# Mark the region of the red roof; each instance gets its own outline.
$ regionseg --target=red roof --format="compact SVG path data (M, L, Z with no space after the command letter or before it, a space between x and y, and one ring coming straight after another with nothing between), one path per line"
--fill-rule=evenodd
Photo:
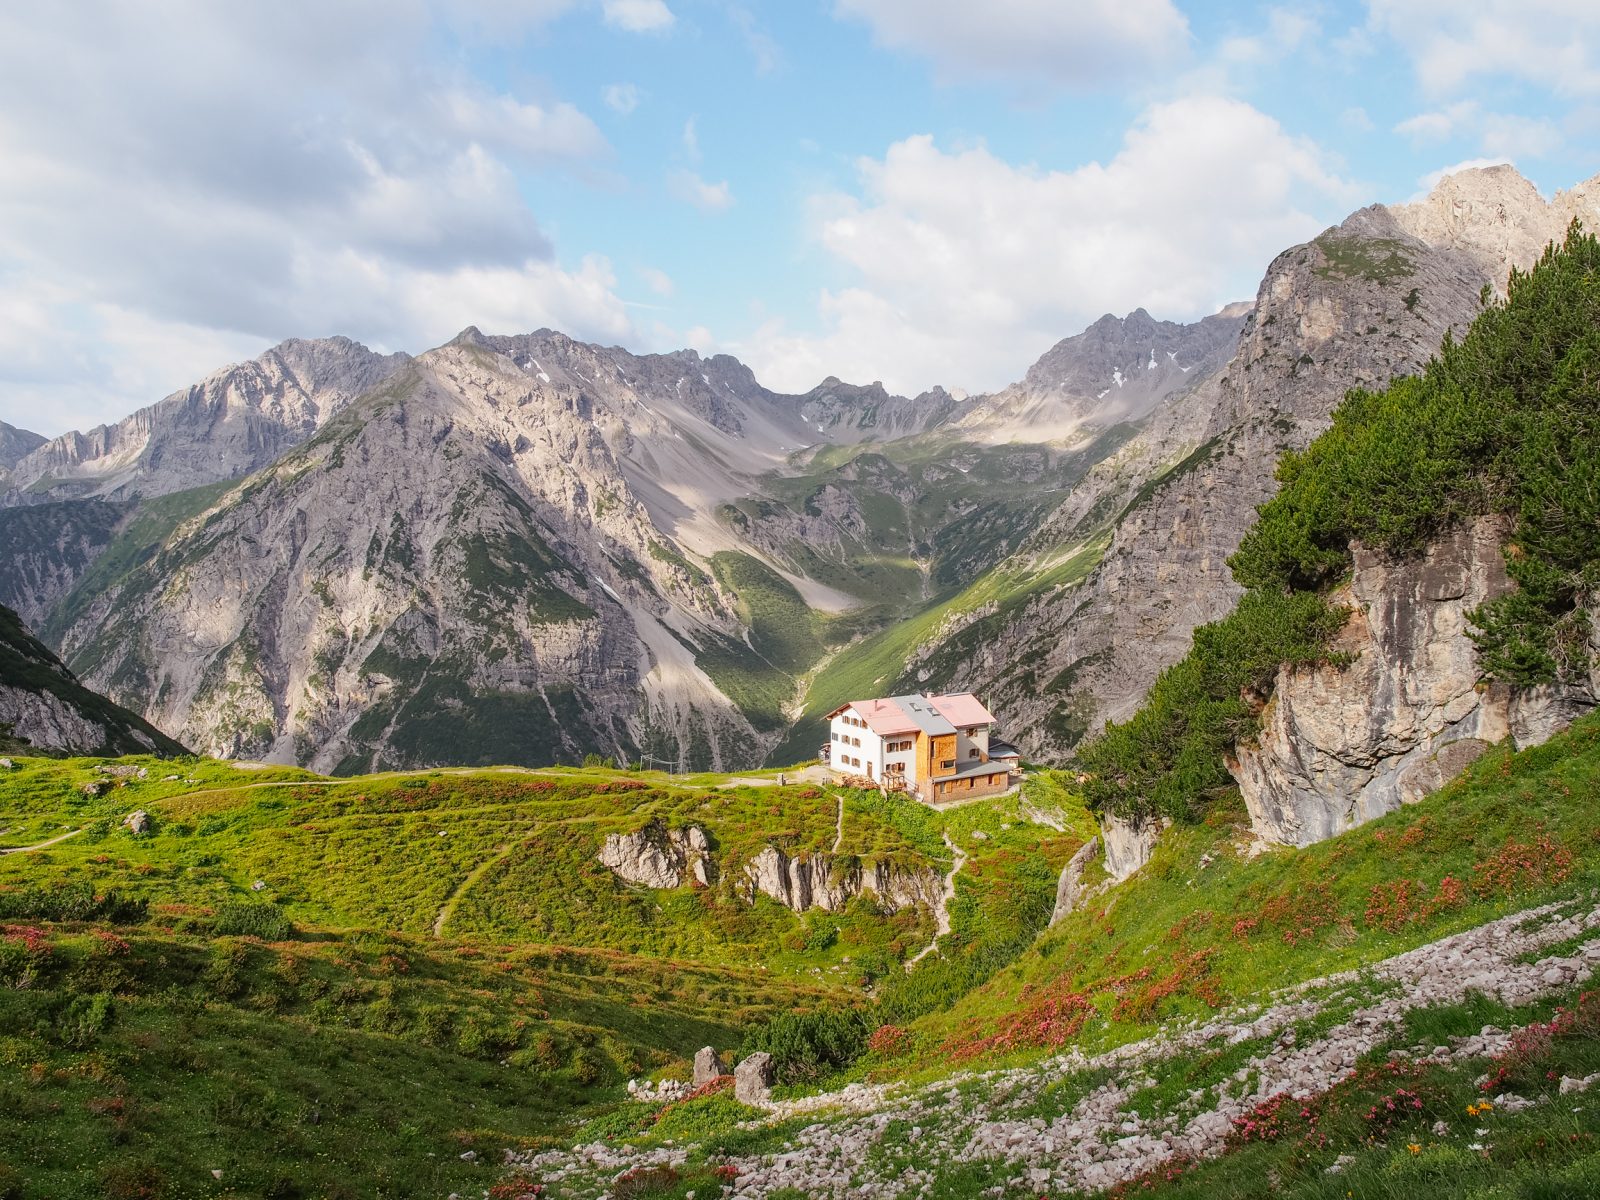
M956 693L947 695L930 696L929 701L938 712L954 725L964 727L995 724L995 718L973 693Z
M851 702L829 714L830 719L847 709L851 710L866 723L867 727L881 736L916 732L919 726L891 699L870 699Z

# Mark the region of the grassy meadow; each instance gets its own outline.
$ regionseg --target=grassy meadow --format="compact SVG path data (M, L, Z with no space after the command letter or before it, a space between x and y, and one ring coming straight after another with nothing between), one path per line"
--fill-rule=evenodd
M752 1032L793 1014L860 1009L906 974L899 964L933 939L933 916L920 908L887 915L865 896L841 912L795 914L768 898L743 894L741 864L769 844L796 856L833 852L844 805L839 855L942 875L953 863L943 834L954 830L971 856L958 880L957 931L1007 919L1025 894L1035 908L1085 834L1026 822L1014 797L940 814L904 799L734 777L677 778L582 769L446 771L327 780L302 770L189 759L19 759L0 775L0 851L0 880L0 1197L438 1197L490 1187L501 1149L556 1144L617 1106L629 1077L684 1076L699 1045L736 1049ZM707 828L722 876L712 886L655 891L623 884L594 858L608 833L631 833L652 819ZM123 822L136 810L147 814L149 832L136 837Z

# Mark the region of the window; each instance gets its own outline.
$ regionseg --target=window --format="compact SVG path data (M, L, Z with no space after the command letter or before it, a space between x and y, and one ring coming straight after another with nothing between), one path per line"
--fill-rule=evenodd
M940 766L944 769L954 769L956 764L954 758L949 760L943 760Z
M980 751L976 748L969 749L969 759L976 760L980 758Z

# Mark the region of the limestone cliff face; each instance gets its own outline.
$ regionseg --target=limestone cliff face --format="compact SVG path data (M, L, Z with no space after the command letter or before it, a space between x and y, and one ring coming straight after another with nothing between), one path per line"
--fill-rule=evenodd
M242 476L262 468L307 439L352 400L380 383L407 361L405 355L380 355L344 337L286 341L255 359L219 370L204 380L116 423L43 441L13 463L0 481L0 504L29 504L87 496L121 499L139 495L156 496Z
M873 892L882 906L891 912L919 905L930 908L938 906L943 882L934 870L905 870L886 862L863 863L855 859L841 859L824 854L792 858L777 847L768 847L757 854L745 867L744 881L747 900L763 893L799 913L814 907L836 912L865 891Z
M1054 541L1030 547L1036 559L1062 539L1085 536L1119 508L1101 564L1079 587L1040 595L1017 611L973 656L946 669L982 692L1029 757L1049 762L1109 720L1129 717L1161 670L1186 654L1195 626L1224 617L1240 595L1226 564L1263 503L1276 491L1275 464L1285 449L1302 449L1328 426L1331 413L1350 387L1378 387L1423 367L1449 329L1460 335L1478 314L1480 289L1502 285L1506 258L1528 265L1543 236L1558 236L1572 212L1600 220L1595 184L1585 185L1547 205L1530 186L1515 187L1502 170L1463 172L1449 178L1421 210L1371 206L1315 239L1281 254L1268 269L1231 362L1216 383L1157 409L1145 431L1117 457L1100 466L1046 525ZM1540 230L1532 239L1501 236L1519 227Z
M691 877L704 887L715 881L716 871L711 856L712 846L706 830L696 824L670 830L657 819L636 834L609 834L598 855L599 861L625 881L652 888L668 889L680 887Z
M1238 781L1256 833L1268 841L1308 845L1416 801L1450 780L1494 743L1508 739L1519 748L1542 742L1596 702L1597 692L1482 684L1467 615L1480 604L1511 589L1502 554L1509 525L1499 517L1482 519L1439 540L1421 558L1396 562L1356 546L1353 578L1329 599L1351 613L1332 650L1348 664L1282 668L1256 740L1240 747L1230 768Z

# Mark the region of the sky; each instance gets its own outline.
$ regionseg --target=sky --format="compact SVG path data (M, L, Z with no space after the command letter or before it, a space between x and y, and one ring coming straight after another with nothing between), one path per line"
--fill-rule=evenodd
M1253 293L1270 258L1371 202L1404 202L1459 165L1512 161L1546 195L1600 173L1600 5L1591 0L1381 0L1280 6L1169 0L320 0L81 0L0 6L0 419L48 435L113 420L288 337L350 336L380 350L424 351L472 324L494 334L548 328L643 353L685 348L738 355L772 389L804 392L830 374L912 395L933 385L981 392L1016 380L1043 351L1109 311L1191 321Z

